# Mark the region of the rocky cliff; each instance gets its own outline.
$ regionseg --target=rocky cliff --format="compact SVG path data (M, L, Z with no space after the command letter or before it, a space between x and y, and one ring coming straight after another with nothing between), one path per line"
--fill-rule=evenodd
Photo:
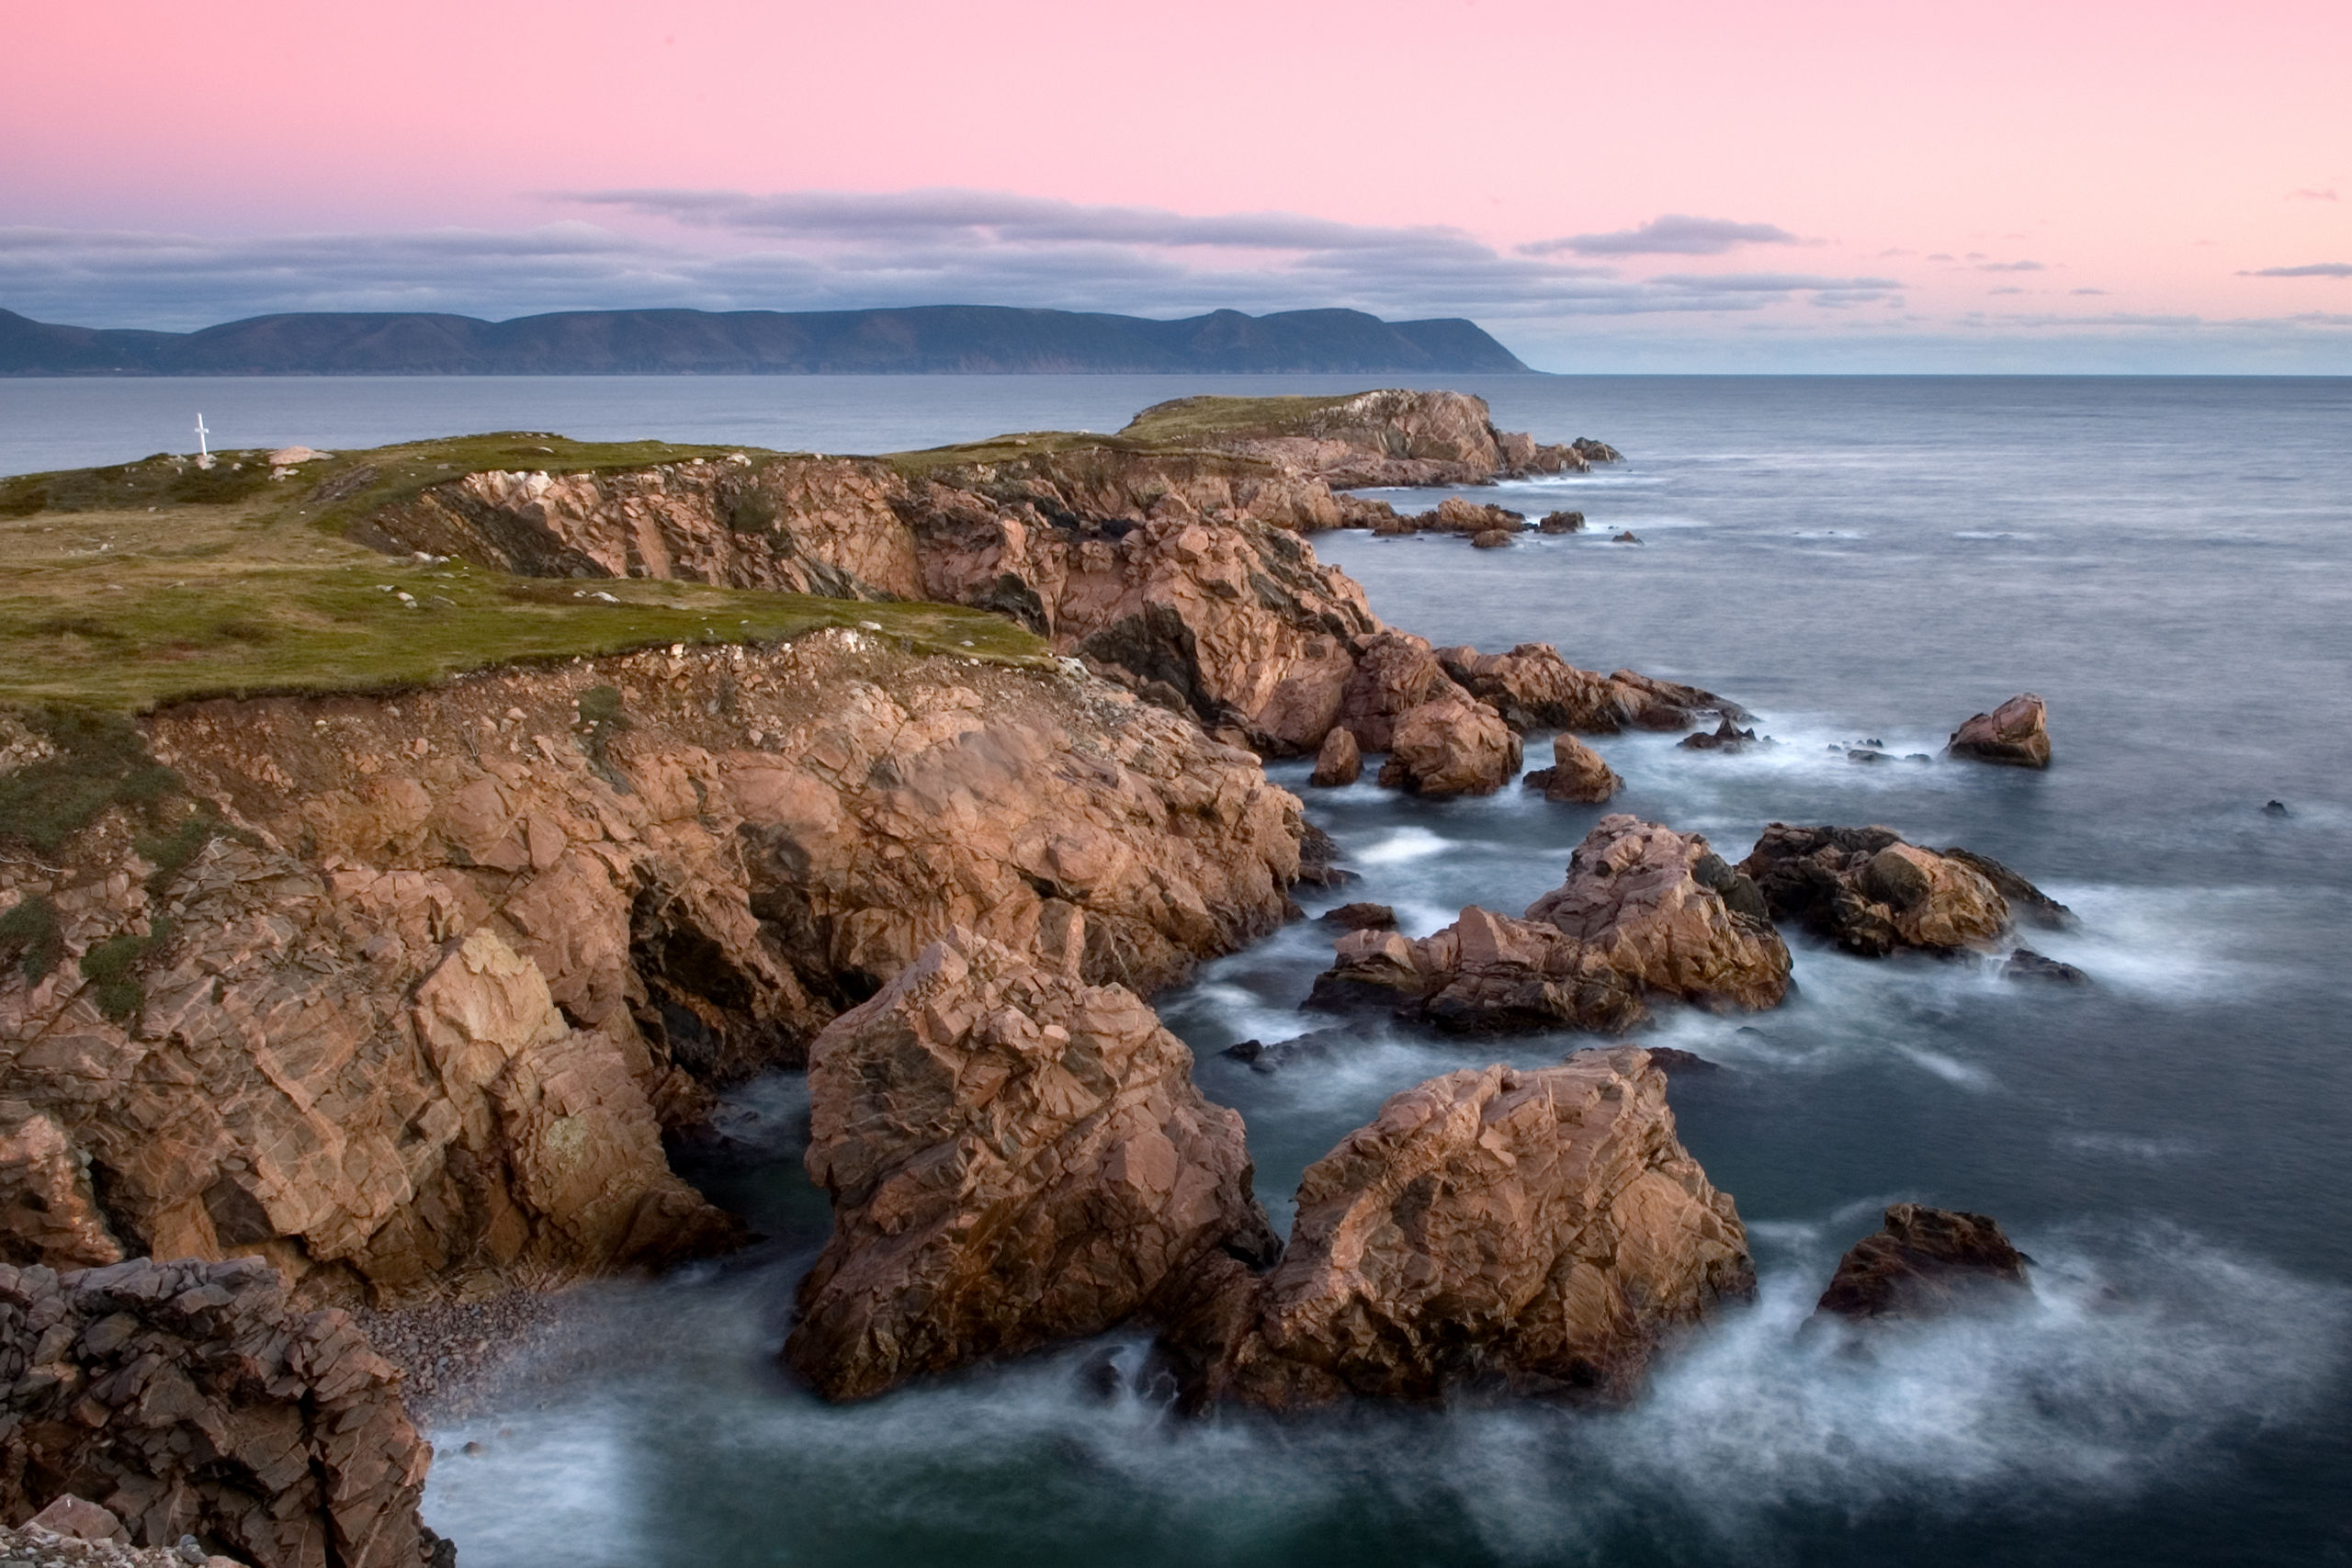
M640 468L567 473L483 470L422 487L356 521L353 536L382 548L454 556L506 572L574 578L660 578L868 599L924 599L1001 612L1135 688L1272 755L1313 753L1334 725L1365 638L1382 630L1353 581L1318 562L1301 535L1342 525L1361 508L1335 484L1486 482L1499 475L1584 466L1577 451L1493 430L1484 401L1460 394L1384 391L1343 399L1187 400L1148 410L1116 438L1047 433L886 459L735 455ZM1589 675L1531 648L1498 671L1474 671L1498 694L1545 682L1544 697L1518 702L1536 721L1612 728L1623 722L1688 724L1668 694L1690 688L1640 689L1638 677ZM336 494L352 478L329 473L317 493ZM1466 682L1479 658L1462 649Z
M205 702L163 710L143 733L193 805L168 835L129 807L105 812L48 853L0 862L0 930L13 960L0 975L0 1185L9 1257L71 1266L136 1253L206 1258L258 1252L319 1300L394 1299L469 1279L533 1280L675 1257L725 1242L731 1227L666 1168L661 1133L697 1113L711 1083L802 1056L815 1032L951 929L967 929L1095 982L1152 989L1278 924L1299 866L1300 807L1243 753L1083 672L908 656L858 633L827 632L775 649L680 649L483 675L400 696Z

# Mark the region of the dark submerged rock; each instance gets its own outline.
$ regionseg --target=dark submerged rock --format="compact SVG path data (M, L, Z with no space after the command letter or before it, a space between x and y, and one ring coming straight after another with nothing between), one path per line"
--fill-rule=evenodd
M1851 1319L1938 1316L1954 1311L1970 1302L2031 1295L2025 1268L2029 1260L2014 1247L1992 1218L1978 1214L1900 1202L1885 1210L1883 1229L1860 1240L1844 1255L1815 1311Z
M1396 924L1394 909L1389 906L1370 902L1351 902L1327 911L1317 918L1320 923L1339 926L1345 931L1376 930L1393 930Z
M2013 952L2002 969L2003 978L2012 981L2050 983L2070 985L2086 985L2090 983L2090 976L2077 967L2023 947Z

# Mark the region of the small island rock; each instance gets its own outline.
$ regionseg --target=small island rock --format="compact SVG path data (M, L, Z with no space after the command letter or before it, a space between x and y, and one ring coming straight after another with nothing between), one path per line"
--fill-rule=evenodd
M1854 1319L1936 1316L1955 1310L1969 1300L2031 1294L2025 1259L1989 1216L1900 1202L1885 1210L1883 1229L1861 1239L1845 1254L1817 1305L1817 1312Z
M2046 726L2046 709L2042 700L2031 693L2011 698L1988 714L1980 713L1968 719L1951 735L1947 750L1951 756L2003 765L2044 769L2051 763L2051 745Z
M1597 804L1607 800L1623 787L1623 781L1598 753L1565 731L1555 738L1553 744L1554 766L1528 773L1522 781L1527 787L1541 789L1548 800L1563 803Z

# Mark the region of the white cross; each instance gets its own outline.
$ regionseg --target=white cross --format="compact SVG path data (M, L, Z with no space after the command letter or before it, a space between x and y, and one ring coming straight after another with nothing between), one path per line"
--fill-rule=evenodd
M198 416L195 432L199 437L199 455L209 457L209 448L207 442L209 433L205 426L200 412Z

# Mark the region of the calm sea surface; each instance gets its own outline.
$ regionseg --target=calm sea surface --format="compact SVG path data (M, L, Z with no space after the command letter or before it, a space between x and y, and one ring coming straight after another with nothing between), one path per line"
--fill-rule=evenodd
M1521 509L1582 508L1591 532L1479 553L1454 540L1318 536L1388 620L1442 642L1553 641L1574 662L1690 679L1743 701L1780 745L1736 758L1691 753L1647 735L1597 743L1630 786L1611 807L1702 832L1736 859L1768 820L1876 824L2002 858L2075 908L2080 929L2032 941L2096 977L2087 992L2020 988L1972 964L1860 960L1800 945L1792 1001L1763 1016L1670 1018L1649 1034L1724 1066L1673 1089L1686 1142L1748 1221L1763 1291L1662 1363L1639 1406L1600 1416L1527 1407L1183 1423L1130 1397L1094 1402L1075 1376L1088 1346L839 1410L821 1406L771 1371L794 1282L825 1236L826 1207L797 1170L806 1091L782 1074L735 1094L726 1116L741 1154L694 1172L773 1238L748 1255L663 1281L583 1292L566 1347L491 1415L441 1430L427 1512L472 1567L773 1564L1447 1564L2335 1562L2352 1561L2352 380L1467 378L1507 428L1611 440L1630 460L1600 473L1484 492ZM0 382L0 473L181 449L199 409L221 445L348 446L494 426L847 451L909 447L1029 427L1115 428L1143 404L1195 390L1342 389L1329 378L837 378ZM1216 1055L1240 1037L1285 1038L1329 942L1307 923L1213 966L1160 1009L1197 1050L1204 1089L1245 1113L1267 1206L1286 1225L1299 1171L1397 1089L1457 1066L1556 1060L1575 1036L1472 1044L1375 1031L1341 1055L1261 1075ZM1363 785L1320 793L1278 765L1365 878L1346 896L1392 902L1418 934L1475 902L1513 912L1550 887L1599 810L1505 795L1426 806ZM1795 1335L1840 1251L1905 1198L1992 1213L2038 1261L2036 1305L2018 1316L1919 1326L1854 1359ZM2049 700L2058 760L2050 773L1846 761L1845 741L1932 752L1959 719L2028 688Z

